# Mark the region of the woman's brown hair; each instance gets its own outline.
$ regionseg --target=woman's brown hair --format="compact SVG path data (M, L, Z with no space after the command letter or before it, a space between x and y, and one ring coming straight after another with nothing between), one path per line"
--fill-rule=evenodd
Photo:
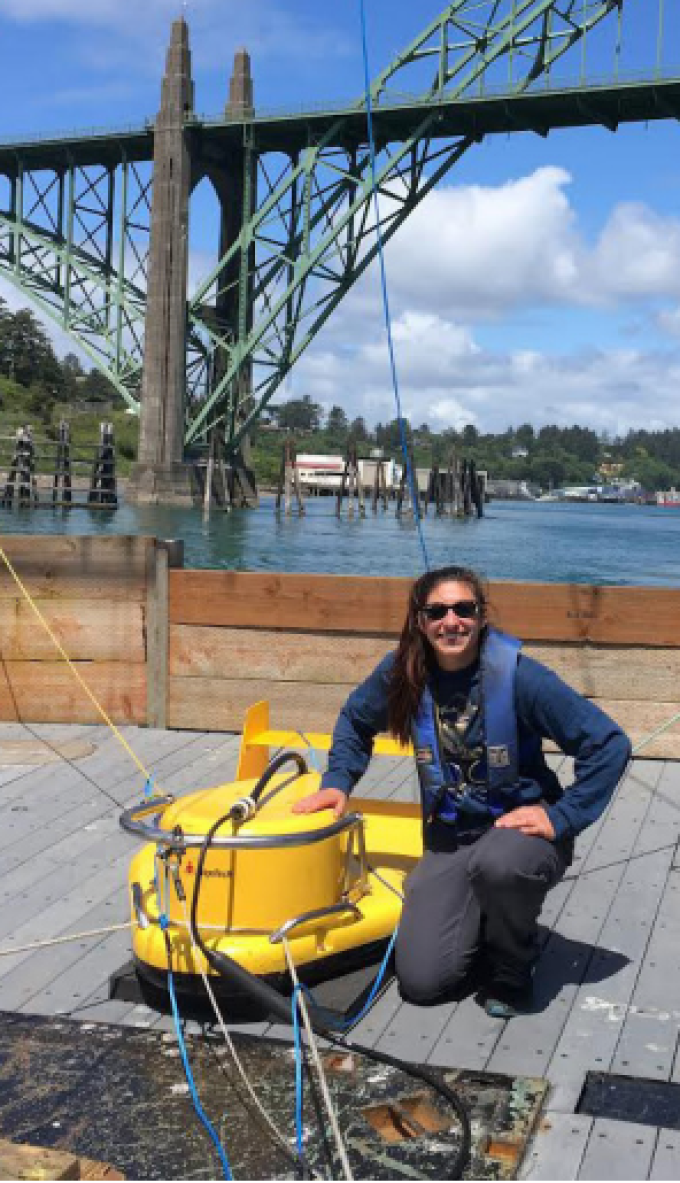
M426 682L436 663L429 644L421 631L418 621L418 613L426 603L429 595L441 582L452 580L466 584L472 592L479 609L479 618L483 625L486 621L487 601L484 585L480 577L473 570L460 566L449 566L425 573L412 585L407 614L400 638L391 673L388 691L388 725L390 733L404 744L410 743L412 721L416 713Z

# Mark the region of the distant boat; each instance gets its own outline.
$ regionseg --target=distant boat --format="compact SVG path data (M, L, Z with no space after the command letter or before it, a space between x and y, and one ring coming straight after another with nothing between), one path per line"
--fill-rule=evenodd
M680 492L673 487L669 490L656 492L656 504L661 507L668 508L675 508L680 509Z

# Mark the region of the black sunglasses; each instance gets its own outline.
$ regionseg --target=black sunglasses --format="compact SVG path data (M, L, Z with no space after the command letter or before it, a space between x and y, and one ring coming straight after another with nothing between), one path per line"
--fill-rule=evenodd
M480 610L478 603L474 600L461 600L452 604L434 603L419 607L418 611L429 621L435 622L443 620L450 610L460 619L469 620L477 618Z

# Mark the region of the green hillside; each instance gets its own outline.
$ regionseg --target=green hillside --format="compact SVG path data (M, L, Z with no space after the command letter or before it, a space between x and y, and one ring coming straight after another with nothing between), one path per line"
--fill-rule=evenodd
M453 449L459 458L472 459L493 478L523 480L542 488L589 484L597 477L604 482L615 477L636 479L648 492L680 486L680 429L630 431L625 437L608 438L586 427L546 425L538 429L526 423L501 433L482 433L474 424L435 432L426 422L414 427L406 423L406 433L417 467L446 466ZM86 372L74 353L58 358L47 335L28 308L12 312L0 298L0 438L0 467L6 464L17 427L30 423L36 443L58 439L60 419L69 421L73 451L92 460L98 441L101 421L113 423L119 475L126 476L137 453L138 419L126 412L116 388L97 370ZM269 408L252 436L252 461L258 483L271 486L278 478L286 436L294 438L299 453L343 454L350 443L356 445L360 458L379 448L386 457L402 460L402 431L397 420L369 427L361 416L350 421L342 407L335 405L327 412L307 395ZM49 447L37 471L49 471Z

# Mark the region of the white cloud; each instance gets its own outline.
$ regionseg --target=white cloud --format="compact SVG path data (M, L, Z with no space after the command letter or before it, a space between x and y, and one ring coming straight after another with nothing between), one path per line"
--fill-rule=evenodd
M623 300L680 295L680 219L663 218L640 204L623 204L615 207L595 243L589 245L579 228L577 214L568 197L571 176L564 169L546 165L527 176L495 188L476 186L442 187L434 192L416 209L388 247L388 268L391 289L402 306L443 309L449 316L477 319L496 318L506 310L540 304L607 305Z
M403 413L416 425L425 421L436 430L473 423L485 431L503 431L510 423L531 422L538 426L552 422L564 425L578 423L616 435L642 425L655 429L677 425L677 391L680 384L680 350L649 352L638 350L584 350L570 354L543 354L533 350L497 351L480 347L470 329L445 319L408 313L394 323L394 338ZM370 421L394 419L396 412L386 348L366 324L364 337L351 352L316 349L301 360L295 379L295 395L307 394L327 407L340 401L351 418L361 414Z
M662 331L674 337L680 337L680 306L674 307L676 308L664 310L658 314L657 323Z
M579 423L616 434L641 425L661 427L678 425L677 392L680 382L680 350L653 349L652 328L680 337L680 305L659 312L658 303L680 297L680 220L662 217L638 203L615 206L599 233L589 243L568 197L569 174L549 166L496 189L473 186L441 189L430 195L388 247L387 269L402 406L413 422L428 421L435 429L471 422L486 430L502 430L512 421ZM384 420L395 416L378 279L373 269L339 308L325 333L302 360L295 379L296 391L310 394L325 405L342 400L349 414ZM559 352L548 353L531 346L531 318L538 309L543 329L551 306L555 338L563 337ZM588 308L592 347L569 350L570 309ZM618 312L621 347L600 348L602 315L608 315L607 341ZM646 326L638 348L630 348L630 307ZM515 347L494 345L495 321L507 341L509 315L513 316ZM484 325L484 347L478 331Z
M662 217L639 203L626 203L616 207L603 230L591 260L594 284L607 296L634 297L672 295L680 294L680 221L676 218Z
M544 167L527 177L493 189L479 186L444 187L432 193L410 217L389 248L389 279L399 296L426 307L438 306L446 311L486 316L530 298L548 294L559 295L572 289L580 247L575 232L575 217L565 191L571 177L562 168Z

